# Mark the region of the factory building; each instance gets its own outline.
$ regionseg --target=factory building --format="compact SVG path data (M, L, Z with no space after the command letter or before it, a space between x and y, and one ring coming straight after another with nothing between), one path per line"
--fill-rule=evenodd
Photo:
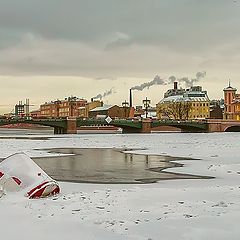
M159 119L178 119L183 120L200 119L204 119L209 118L210 114L210 101L207 94L207 91L203 91L201 86L193 86L188 89L178 89L177 82L174 82L174 88L167 91L164 95L164 98L156 105L157 117Z
M100 107L97 107L89 111L89 117L92 118L105 118L107 117L123 119L129 117L130 111L130 107L120 107L116 105L104 105Z
M79 117L86 118L90 117L89 116L89 112L93 109L97 107L101 107L103 106L103 102L98 100L95 100L91 99L91 102L86 103L85 106L79 107Z
M26 102L24 103L21 101L19 101L19 103L15 105L15 109L14 109L15 111L14 112L16 117L24 117L29 116L29 99L26 99Z
M87 102L87 100L80 98L74 97L70 96L72 97L65 98L64 100L59 100L48 102L45 103L40 106L40 113L42 117L55 117L53 118L60 117L67 117L71 116L74 117L78 117L79 115L79 108L85 106L85 105Z

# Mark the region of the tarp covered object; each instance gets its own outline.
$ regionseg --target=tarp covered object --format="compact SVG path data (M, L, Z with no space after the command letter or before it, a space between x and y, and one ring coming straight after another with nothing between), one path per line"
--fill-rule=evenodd
M0 164L0 196L7 193L7 192L22 191L24 192L24 195L30 198L40 198L58 194L60 190L59 184L44 172L30 157L23 153L17 153L10 156L3 160Z

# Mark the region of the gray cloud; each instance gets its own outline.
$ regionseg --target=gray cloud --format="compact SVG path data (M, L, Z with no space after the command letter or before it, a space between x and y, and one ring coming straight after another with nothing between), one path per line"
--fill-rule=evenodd
M0 0L0 74L5 75L72 75L102 78L107 75L115 77L122 76L148 76L154 72L181 72L193 71L209 62L216 68L227 64L228 68L237 69L233 61L239 58L240 25L239 12L239 7L231 1L221 0L165 0L161 1L157 0L104 0L100 1L94 0L85 1L81 0L40 0L7 0Z
M130 36L124 33L120 32L116 32L113 37L112 41L111 41L106 45L105 50L114 50L114 49L126 46L129 46L131 44L131 40Z

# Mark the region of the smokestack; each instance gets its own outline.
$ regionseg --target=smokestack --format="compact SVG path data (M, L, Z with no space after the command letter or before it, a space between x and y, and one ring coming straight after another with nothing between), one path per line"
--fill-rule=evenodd
M30 107L29 100L30 99L26 99L26 105L25 103L26 109L25 107L26 113L25 112L26 116L29 116L30 111L29 110L29 105Z
M178 82L176 81L174 81L174 90L177 90L178 88Z
M95 101L93 100L95 99L91 98L91 102Z
M132 89L130 89L130 94L129 98L130 96L129 102L129 106L132 107Z

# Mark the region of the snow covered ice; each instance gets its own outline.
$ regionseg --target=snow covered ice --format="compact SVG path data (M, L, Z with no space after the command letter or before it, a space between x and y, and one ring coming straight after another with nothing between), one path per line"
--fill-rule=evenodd
M47 199L30 200L17 193L12 193L0 199L1 227L1 238L8 240L23 239L85 239L89 240L102 239L138 239L142 240L169 239L239 239L240 231L238 224L240 217L240 133L189 134L185 133L162 133L160 134L136 134L126 135L122 134L104 135L77 135L53 136L49 140L7 139L0 139L1 159L21 150L32 157L41 156L47 156L51 153L35 149L64 148L141 148L145 150L135 150L136 153L156 154L196 158L200 160L192 160L181 161L185 166L181 168L167 169L168 171L216 177L212 179L176 180L167 180L152 184L97 184L69 183L61 182L61 194Z

